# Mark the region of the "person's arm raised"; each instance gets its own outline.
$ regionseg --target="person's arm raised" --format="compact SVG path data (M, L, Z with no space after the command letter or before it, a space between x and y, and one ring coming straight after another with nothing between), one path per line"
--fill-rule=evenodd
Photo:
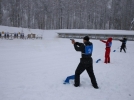
M103 42L103 43L107 43L107 42L103 40L99 40Z

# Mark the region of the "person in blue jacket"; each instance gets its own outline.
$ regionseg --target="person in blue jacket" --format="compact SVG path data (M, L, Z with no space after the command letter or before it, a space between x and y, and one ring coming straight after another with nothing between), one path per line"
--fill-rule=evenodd
M81 56L79 65L78 66L75 71L75 75L74 86L76 87L80 86L80 76L84 70L86 70L91 80L92 86L96 89L98 89L97 81L96 80L93 69L93 61L91 55L92 57L93 45L89 40L89 37L87 36L86 35L83 39L83 43L75 42L75 40L72 40L72 44L74 45L75 50L81 52Z

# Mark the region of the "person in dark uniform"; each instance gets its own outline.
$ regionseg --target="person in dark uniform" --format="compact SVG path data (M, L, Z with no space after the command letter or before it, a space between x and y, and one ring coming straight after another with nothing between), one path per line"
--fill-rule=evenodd
M118 40L122 42L121 49L120 47L120 52L122 52L122 48L126 54L126 50L124 49L126 49L126 45L127 39L125 38L122 39L124 40Z
M72 44L74 44L74 47L76 51L80 51L81 53L82 58L81 56L80 61L80 62L78 66L75 71L75 75L74 86L76 87L80 86L80 76L83 71L86 70L91 80L92 86L96 89L98 89L99 88L97 84L97 82L94 74L93 67L93 61L91 55L92 57L93 44L89 41L89 37L87 36L86 35L83 39L83 43L75 42L75 40L72 40Z

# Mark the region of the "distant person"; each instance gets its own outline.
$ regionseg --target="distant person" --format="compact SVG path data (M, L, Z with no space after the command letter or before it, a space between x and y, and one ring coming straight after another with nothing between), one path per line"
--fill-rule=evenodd
M7 37L9 40L9 32L7 32Z
M16 38L17 37L15 32L14 34L14 38Z
M92 86L96 89L98 89L98 87L95 76L93 70L93 61L91 55L92 57L93 44L89 41L89 37L87 36L86 35L83 39L83 43L75 42L75 40L72 40L72 44L74 44L74 47L76 51L80 51L81 53L82 58L80 58L80 62L76 70L75 71L75 75L74 86L76 87L80 86L80 76L83 71L86 70L91 80Z
M5 34L4 32L4 38L8 37L7 36L6 32Z
M2 35L1 36L1 31L0 34L0 39Z
M123 40L118 40L122 42L121 49L120 47L120 52L122 52L122 48L126 54L126 45L127 39L125 38L121 39Z
M104 49L106 49L105 54L105 59L104 63L107 63L105 64L110 63L110 54L112 43L112 38L108 38L108 40L107 41L101 40L100 41L104 42L106 44L106 48Z
M18 33L16 33L16 38L18 38Z
M22 39L24 39L24 33L22 33Z

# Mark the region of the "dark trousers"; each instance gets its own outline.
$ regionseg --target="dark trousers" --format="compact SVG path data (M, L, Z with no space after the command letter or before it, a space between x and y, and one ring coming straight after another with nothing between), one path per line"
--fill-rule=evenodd
M75 85L79 86L80 84L80 74L85 70L86 70L91 80L92 85L96 87L97 85L98 87L96 80L93 70L93 68L92 63L88 64L84 64L80 63L79 64L75 72Z
M120 52L122 52L122 48L126 54L126 52L125 47L121 47L120 50Z

